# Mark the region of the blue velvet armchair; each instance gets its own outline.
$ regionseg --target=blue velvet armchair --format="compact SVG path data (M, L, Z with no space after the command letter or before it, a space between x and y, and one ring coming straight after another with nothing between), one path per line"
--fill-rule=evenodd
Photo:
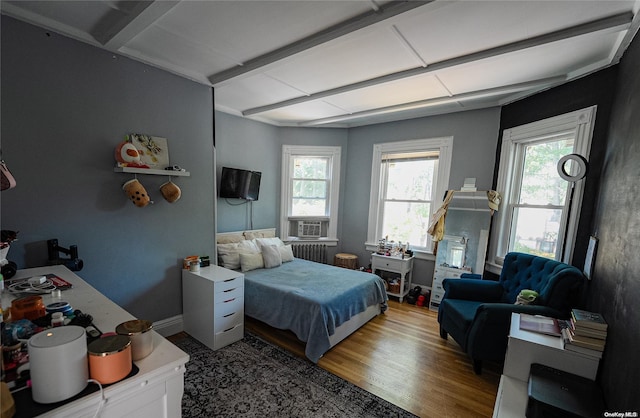
M581 271L574 267L554 260L521 253L512 252L506 255L499 281L470 279L444 279L443 284L445 294L439 306L438 319L440 326L440 336L446 340L449 334L472 359L475 373L481 374L483 360L499 362L504 362L512 312L536 314L559 318L568 318L572 307L576 306L584 279ZM515 305L517 295L524 289L535 290L539 295L533 305Z

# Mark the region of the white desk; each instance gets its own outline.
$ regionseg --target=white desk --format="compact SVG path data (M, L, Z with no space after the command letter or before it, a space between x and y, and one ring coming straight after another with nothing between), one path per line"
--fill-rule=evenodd
M137 374L105 388L104 394L107 401L101 412L101 418L132 416L137 418L180 417L184 382L185 363L190 359L188 355L153 330L154 350L150 355L134 363L139 369ZM74 309L79 309L83 312L92 315L96 327L104 333L113 332L118 324L136 318L110 300L64 266L48 266L18 271L15 278L22 278L53 273L72 284L72 289L62 291L61 299L54 299L49 295L43 296L44 304L62 300L69 302ZM48 417L90 417L94 415L101 400L99 391L97 391L39 416ZM16 408L19 413L21 406L18 402Z
M508 345L502 374L494 408L493 418L524 418L528 399L527 388L531 363L538 363L580 376L595 380L599 363L599 359L564 349L561 337L550 336L528 331L520 330L520 314L512 313Z

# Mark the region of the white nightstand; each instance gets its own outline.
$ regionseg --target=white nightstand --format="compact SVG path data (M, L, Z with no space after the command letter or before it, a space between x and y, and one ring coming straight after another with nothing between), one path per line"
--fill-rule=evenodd
M400 274L400 287L399 292L395 292L387 291L388 294L399 298L399 302L401 303L404 297L409 291L411 287L412 275L413 257L405 258L390 256L386 256L373 253L372 256L372 271L375 275L376 270L381 270Z
M183 270L182 277L183 301L183 317L184 331L214 350L230 344L243 338L244 330L244 277L242 273L217 266L202 267L198 272Z

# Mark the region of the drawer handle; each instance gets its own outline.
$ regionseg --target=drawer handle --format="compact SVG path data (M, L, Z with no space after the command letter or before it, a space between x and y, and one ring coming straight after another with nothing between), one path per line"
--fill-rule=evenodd
M228 332L234 329L235 327L236 329L236 326L232 326L234 327L231 327L223 331L224 332Z
M238 288L231 288L233 289L229 289L222 291L225 292L231 292L236 290Z
M236 314L236 312L232 312L234 313L230 313L226 315L224 315L222 316L226 318L232 316Z
M233 281L238 279L236 278L232 278L230 279L224 280L224 282L228 282Z
M225 303L231 302L237 299L235 298L231 298L233 299L226 300L222 303Z

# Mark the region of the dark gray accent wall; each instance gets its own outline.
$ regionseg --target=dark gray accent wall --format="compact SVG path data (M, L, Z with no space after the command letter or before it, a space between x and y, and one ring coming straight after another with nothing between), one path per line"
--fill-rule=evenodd
M607 344L599 375L599 379L605 391L609 408L618 411L640 411L640 391L637 386L640 379L640 359L638 352L640 341L640 256L640 163L640 80L638 76L640 65L640 40L636 37L619 65L619 73L606 149L602 153L603 165L598 174L600 181L599 194L593 196L596 206L591 233L599 238L599 246L587 303L589 309L602 313L609 324Z
M211 254L214 241L214 224L213 106L210 88L140 63L7 17L2 15L1 88L2 154L17 180L17 188L1 193L1 229L19 230L19 240L12 245L8 258L23 268L47 265L47 239L57 238L61 246L77 245L85 267L78 274L93 286L137 317L154 321L182 314L180 259L192 254ZM171 205L163 199L157 189L169 178L162 176L138 175L139 180L156 203L143 208L134 207L120 187L134 175L114 172L114 148L132 131L168 138L171 162L189 170L192 176L173 179L182 190L182 198Z
M592 146L576 245L572 264L583 269L589 235L594 235L600 240L591 280L585 283L581 307L603 314L609 325L606 347L600 366L597 379L604 391L609 411L640 411L637 383L640 379L640 362L637 352L640 345L640 310L638 301L640 297L640 279L637 273L640 269L640 217L640 187L637 182L640 177L640 111L640 82L637 75L640 64L640 39L635 39L618 65L504 107L501 116L500 130L593 105L598 105Z

